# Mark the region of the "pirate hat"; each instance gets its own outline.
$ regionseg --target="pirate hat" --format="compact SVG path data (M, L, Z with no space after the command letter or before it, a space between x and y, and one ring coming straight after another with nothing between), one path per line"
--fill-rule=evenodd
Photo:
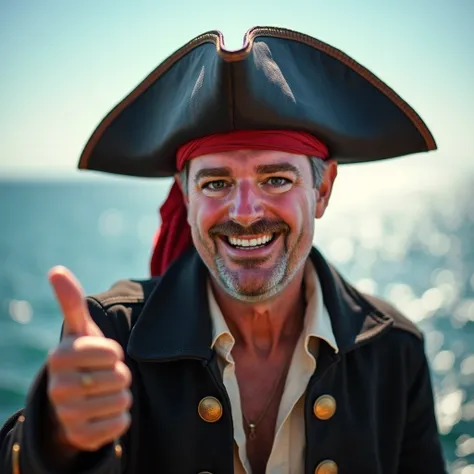
M236 51L226 51L222 34L217 31L207 32L190 41L165 60L103 119L87 142L79 161L79 168L133 176L156 177L172 176L176 171L176 153L179 147L192 140L213 134L242 130L291 130L309 132L327 145L330 156L342 163L368 162L437 149L434 138L419 115L387 85L361 65L339 50L312 37L286 29L270 27L255 27L245 34L243 47Z

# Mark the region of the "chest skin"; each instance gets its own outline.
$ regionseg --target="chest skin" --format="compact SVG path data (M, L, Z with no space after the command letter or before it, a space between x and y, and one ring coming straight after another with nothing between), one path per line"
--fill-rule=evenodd
M264 474L274 441L278 413L288 371L288 367L283 359L283 364L256 364L252 361L239 358L236 367L236 373L240 394L242 411L244 416L242 420L247 437L246 451L252 470L252 474ZM254 438L252 437L247 423L257 422Z

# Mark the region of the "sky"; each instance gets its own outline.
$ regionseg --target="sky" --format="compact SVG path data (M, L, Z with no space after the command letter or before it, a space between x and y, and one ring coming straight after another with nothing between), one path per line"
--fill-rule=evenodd
M0 177L82 176L93 173L76 170L79 155L89 136L105 114L165 58L189 40L205 31L217 29L224 33L226 46L234 50L241 45L244 33L253 26L280 26L301 31L341 49L368 68L398 92L423 118L435 137L440 150L374 164L353 165L355 175L392 177L401 185L408 178L415 180L436 175L445 178L449 172L474 174L473 142L474 132L474 0L285 0L242 0L238 2L114 0L85 0L77 1L51 0L0 0Z

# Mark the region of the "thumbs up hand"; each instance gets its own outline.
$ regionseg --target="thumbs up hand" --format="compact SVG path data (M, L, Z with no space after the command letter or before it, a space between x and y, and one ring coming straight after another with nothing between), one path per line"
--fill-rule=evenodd
M127 430L130 424L129 410L132 400L130 389L131 375L129 368L123 362L124 355L121 346L114 340L106 338L90 316L82 288L70 271L63 267L54 267L49 274L49 279L61 308L64 320L62 342L48 355L47 368L49 376L48 385L48 395L57 423L56 439L65 447L71 450L94 451L118 438Z

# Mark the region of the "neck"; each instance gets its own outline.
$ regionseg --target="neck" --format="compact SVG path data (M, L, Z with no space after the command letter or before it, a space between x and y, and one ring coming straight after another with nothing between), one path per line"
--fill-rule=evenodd
M234 299L229 295L211 278L214 295L229 328L235 339L236 347L240 347L246 351L248 355L258 358L266 358L271 357L287 344L294 345L303 327L305 306L303 280L304 270L303 266L281 293L271 299L257 303L247 303Z

